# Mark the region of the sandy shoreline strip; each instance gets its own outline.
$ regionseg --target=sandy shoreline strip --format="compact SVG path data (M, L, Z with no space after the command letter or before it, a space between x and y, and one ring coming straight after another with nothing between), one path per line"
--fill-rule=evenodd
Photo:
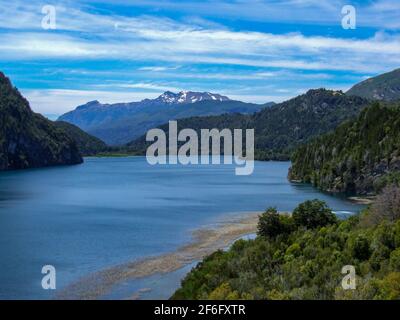
M124 281L146 277L158 273L167 273L175 271L193 262L201 259L219 249L225 248L237 239L245 235L255 233L260 212L252 212L230 217L225 217L212 226L199 229L193 232L193 241L190 243L179 248L174 252L159 256L152 257L142 260L128 263L103 270L87 276L68 286L56 295L56 299L96 299L100 298L106 294L116 285Z
M352 201L352 202L363 205L367 205L371 204L375 201L376 197L377 196L354 196L352 197L348 197L348 200Z

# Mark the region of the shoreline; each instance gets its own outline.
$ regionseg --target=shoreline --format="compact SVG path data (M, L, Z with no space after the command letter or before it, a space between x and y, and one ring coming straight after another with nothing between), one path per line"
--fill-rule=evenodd
M350 197L347 197L348 200L357 204L366 205L372 204L375 200L376 196L354 196Z
M232 216L224 216L211 225L207 225L198 229L192 231L192 241L180 247L173 252L147 258L119 265L102 270L89 275L82 278L62 289L60 293L55 296L55 299L77 299L82 300L91 299L98 299L111 291L114 286L122 283L125 281L143 278L156 274L166 274L175 271L203 258L220 249L222 250L228 247L241 237L255 233L257 228L258 217L262 212L250 212Z

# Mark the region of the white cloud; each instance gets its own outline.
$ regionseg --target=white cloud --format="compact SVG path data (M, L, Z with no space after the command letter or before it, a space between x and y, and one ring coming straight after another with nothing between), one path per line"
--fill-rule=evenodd
M103 88L109 87L110 88L114 88L135 89L144 89L158 92L163 91L175 91L175 92L184 90L184 88L179 88L168 85L164 85L155 83L148 82L130 83L117 83L113 82L115 83L103 84L95 85L96 87Z
M147 67L142 67L138 68L138 70L143 71L149 71L158 72L171 70L175 70L179 68L180 67L172 67L154 66L145 66Z
M172 0L101 0L105 2L119 3L128 7L135 7L135 6L155 8L199 15L207 17L215 17L234 18L242 20L250 20L263 22L294 23L303 23L307 24L339 26L341 22L341 10L343 6L352 3L347 0L287 0L283 1L269 0L238 0L234 1L226 0L208 0L196 1L192 0L179 2ZM357 16L358 25L361 27L387 28L400 29L400 13L398 0L376 0L372 1L359 2L355 5L358 13Z
M158 30L136 31L137 38L129 38L119 41L109 40L89 40L62 34L34 33L2 34L3 40L0 44L0 57L4 59L41 59L48 58L123 59L151 61L161 61L183 63L211 63L282 68L312 70L326 70L381 71L388 68L389 62L393 68L400 62L400 44L399 37L379 34L373 38L362 40L355 40L320 37L308 37L298 34L277 35L264 33L209 30L198 31L189 29L184 31ZM374 59L378 53L382 59Z
M0 6L5 10L0 11L0 60L7 62L12 61L71 62L104 60L122 62L131 67L108 70L75 70L67 68L54 71L74 77L81 75L94 79L81 88L95 90L23 90L35 109L47 113L62 113L90 100L97 99L107 102L123 102L153 97L166 90L196 89L204 79L207 85L220 84L221 93L235 87L227 82L233 80L243 81L244 90L235 91L237 99L254 102L281 101L296 94L296 88L281 88L263 95L246 81L258 80L269 83L278 79L285 85L282 78L316 81L331 80L334 71L345 71L347 75L352 73L377 74L400 66L400 37L398 33L381 31L371 38L358 39L285 33L253 32L238 29L234 30L199 17L213 15L246 19L261 19L265 22L280 19L280 21L340 24L340 9L345 0L328 0L244 1L186 1L178 4L173 1L124 1L119 4L127 6L127 10L133 6L151 6L181 11L188 14L179 21L155 16L123 16L103 11L91 10L90 4L81 5L60 0L57 4L57 30L45 31L40 28L42 16L39 3L0 0ZM367 25L400 29L399 2L392 0L380 0L367 5L357 5L359 27ZM205 64L215 65L213 71L204 69ZM337 78L337 83L348 84L349 75L347 81ZM129 75L136 73L136 77L125 81ZM182 79L171 83L165 79ZM144 79L138 79L138 75L148 77ZM208 12L211 4L214 13ZM111 89L125 90L116 93ZM137 67L136 61L145 66Z
M143 92L139 91L131 92L123 92L94 90L77 90L55 89L28 90L20 90L23 95L27 98L30 103L32 109L36 112L47 114L61 114L71 110L80 105L84 104L89 101L98 100L103 103L113 103L124 102L139 101L148 98L154 98L158 96L158 93L152 93L147 91Z
M265 94L267 95L253 94L238 94L228 95L230 99L236 100L254 103L261 104L263 104L269 102L274 102L278 103L289 99L295 96L291 93L289 93L285 95L271 95ZM222 92L222 94L226 95L226 93Z
M88 13L77 7L58 6L60 20L55 31L39 31L41 17L38 5L28 4L24 6L21 14L21 6L12 2L0 16L0 27L11 30L23 29L17 32L1 32L0 58L10 60L68 58L130 60L175 62L184 64L197 63L206 63L309 70L346 70L380 72L397 66L400 62L400 36L378 32L375 37L364 39L356 39L314 36L306 36L299 33L278 34L257 32L235 31L212 24L207 25L202 19L195 25L196 19L186 19L193 24L174 21L170 19L150 16L129 17ZM308 8L316 5L328 10L331 5L326 1L306 1L292 0L284 4ZM382 2L371 7L381 12L394 6L390 1ZM141 67L142 71L152 71L157 72L166 71L168 67L160 66ZM216 5L228 5L219 1ZM378 53L381 59L375 58Z

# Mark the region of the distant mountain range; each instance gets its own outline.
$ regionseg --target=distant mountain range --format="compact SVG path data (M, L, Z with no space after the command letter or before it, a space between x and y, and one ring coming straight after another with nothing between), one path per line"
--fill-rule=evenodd
M171 104L183 104L194 103L202 101L217 101L221 102L226 101L231 101L228 97L217 94L206 92L202 92L182 91L178 93L174 93L170 91L167 91L153 101L162 103ZM151 101L150 99L146 101Z
M4 74L0 72L0 170L19 169L37 167L66 164L77 164L83 161L75 143L63 130L58 129L55 124L41 115L35 113L31 110L28 101L12 85L10 81Z
M362 97L373 100L386 101L394 101L400 99L400 68L390 72L365 80L357 84L350 89L347 93L349 95L361 96Z
M178 128L192 128L196 130L211 128L231 128L255 128L256 159L264 159L287 160L296 148L316 137L334 130L342 123L350 119L355 119L365 107L375 100L393 101L399 99L399 90L400 68L393 71L362 82L356 85L346 93L322 89L310 90L305 94L278 104L270 103L260 105L231 100L228 97L212 93L183 91L178 93L166 92L155 99L146 99L139 102L111 104L102 104L97 101L87 103L60 117L60 121L53 122L32 111L27 101L0 71L0 170L27 168L64 164L82 163L81 155L92 155L102 152L111 152L126 151L144 154L147 145L144 134L148 129L160 127L168 131L168 120L178 120ZM362 135L374 135L374 120L370 119L371 125L363 131ZM120 147L111 148L102 141L90 134L100 137L110 144L126 144ZM389 125L397 126L397 120ZM383 142L375 142L381 146Z
M274 103L268 103L261 105L232 100L225 96L207 92L201 92L183 91L178 93L174 93L167 91L155 99L146 99L139 102L108 104L103 104L98 101L92 101L78 107L74 110L60 116L58 120L68 122L99 138L110 145L121 145L129 142L141 136L148 130L171 120L185 118L193 116L200 116L215 115L227 113L242 113L247 114L256 112L263 108L273 105Z
M255 146L256 158L262 160L288 160L294 148L314 137L328 132L334 129L341 123L356 116L370 101L360 97L347 95L340 91L335 91L320 89L307 91L307 93L279 104L271 106L251 115L237 114L227 114L215 116L186 118L178 120L178 129L191 128L195 130L217 128L221 130L226 127L231 129L240 128L255 128ZM148 145L145 140L145 134L138 139L128 144L128 148L144 153ZM168 123L160 127L168 133Z
M276 157L280 154L285 158L294 145L301 143L314 136L331 130L342 121L358 114L361 108L351 109L357 103L355 98L348 100L349 104L343 101L352 96L373 100L391 101L400 99L400 69L392 71L366 80L354 86L345 94L338 92L326 95L320 90L315 90L301 96L282 103L269 110L274 103L268 103L260 105L231 100L227 97L219 94L204 92L183 91L178 93L167 91L155 99L145 99L139 102L108 104L103 104L98 101L91 101L59 117L60 120L73 124L113 146L128 144L132 146L134 141L146 133L149 129L160 126L171 120L185 119L185 123L196 126L192 121L198 121L204 125L204 121L222 122L233 121L230 125L242 121L253 121L247 119L256 119L258 135L259 157L264 158ZM295 116L297 121L293 121L294 127L280 121L290 119ZM317 112L319 119L310 117L311 112ZM216 118L199 119L206 116L221 116ZM301 100L308 98L317 100L307 101ZM250 115L258 111L255 117ZM328 122L319 124L319 120ZM323 95L318 97L317 91ZM286 104L291 106L288 111ZM361 101L364 106L367 101ZM339 103L337 106L331 103ZM324 105L330 106L324 109ZM350 107L351 111L345 108Z

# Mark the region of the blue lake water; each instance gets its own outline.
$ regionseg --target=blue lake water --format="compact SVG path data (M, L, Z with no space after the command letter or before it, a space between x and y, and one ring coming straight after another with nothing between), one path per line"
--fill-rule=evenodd
M233 165L204 165L188 166L176 165L150 166L144 157L123 158L89 158L81 165L0 173L0 299L52 299L56 292L81 277L108 267L126 262L173 251L191 240L191 231L230 214L262 210L269 206L275 206L282 211L290 211L299 203L307 199L319 198L325 200L334 211L357 212L361 207L344 199L323 194L308 185L289 183L286 178L289 162L256 162L254 173L249 176L236 176ZM178 284L180 279L189 268L167 275L155 275L146 279L138 280L138 289L144 280L159 286L156 291L144 294L146 298L166 297ZM55 266L57 271L57 290L43 290L41 286L41 268L49 264Z

